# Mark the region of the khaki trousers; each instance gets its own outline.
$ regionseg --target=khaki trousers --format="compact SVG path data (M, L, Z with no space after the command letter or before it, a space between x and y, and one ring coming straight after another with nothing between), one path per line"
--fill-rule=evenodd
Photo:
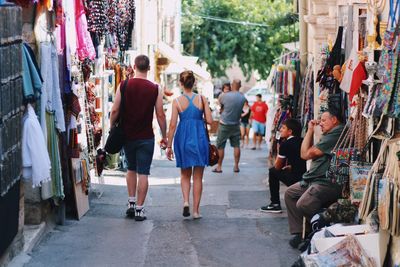
M310 228L309 221L313 215L320 211L321 208L329 205L337 201L341 194L340 190L338 187L330 185L313 184L308 187L301 187L299 181L288 188L287 189L284 196L288 214L289 230L291 234L295 234L302 233L303 216L307 217L306 232L310 232Z

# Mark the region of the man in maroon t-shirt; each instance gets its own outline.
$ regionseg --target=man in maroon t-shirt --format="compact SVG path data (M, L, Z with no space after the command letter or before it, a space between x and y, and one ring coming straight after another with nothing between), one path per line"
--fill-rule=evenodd
M154 134L152 125L154 109L155 110L158 123L160 127L162 135L162 139L161 144L165 146L167 142L166 137L166 120L163 108L162 97L162 93L158 85L153 83L147 79L147 74L149 70L149 58L144 55L140 55L135 58L135 64L134 66L135 74L134 78L127 80L124 87L125 81L121 82L124 92L124 97L125 103L123 108L123 126L125 137L124 151L128 162L128 170L126 176L128 191L128 208L125 214L129 217L134 217L136 221L142 221L146 219L144 207L144 204L148 189L148 179L154 151ZM110 125L113 126L117 119L120 112L121 94L118 87L114 104L111 112ZM136 200L136 188L138 193Z

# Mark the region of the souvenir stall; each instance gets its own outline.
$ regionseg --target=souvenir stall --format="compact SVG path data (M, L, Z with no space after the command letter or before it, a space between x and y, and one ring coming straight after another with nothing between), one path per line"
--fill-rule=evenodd
M302 116L299 112L305 112L302 106L304 102L305 95L300 82L300 62L298 52L290 52L281 56L278 60L279 61L272 69L270 75L272 75L272 86L274 93L279 96L277 105L273 107L270 107L271 117L272 119L270 147L270 159L274 159L277 154L277 149L280 137L279 132L282 122L289 118L296 118Z
M94 1L76 0L72 1L32 0L16 0L10 1L22 7L24 32L23 37L23 90L14 92L21 93L19 102L25 106L22 140L22 153L23 177L28 189L39 196L39 204L46 200L58 209L58 223L63 223L65 212L79 219L89 210L88 193L95 188L90 180L101 175L106 156L99 148L103 146L109 129L109 114L116 89L120 81L132 74L132 69L125 67L130 65L129 54L125 52L130 46L133 27L135 19L135 2L126 0Z
M362 266L400 266L400 212L400 164L400 1L395 0L381 1L368 1L364 11L357 10L357 31L352 32L352 36L346 36L351 27L345 25L338 27L336 40L333 46L327 44L322 47L320 56L322 61L316 80L317 87L314 92L318 97L316 116L328 109L335 109L340 112L346 126L335 147L332 152L332 158L327 174L332 183L338 184L342 189L342 196L339 200L311 220L311 224L314 231L310 238L311 242L301 257L306 265L319 266L348 264L356 262Z

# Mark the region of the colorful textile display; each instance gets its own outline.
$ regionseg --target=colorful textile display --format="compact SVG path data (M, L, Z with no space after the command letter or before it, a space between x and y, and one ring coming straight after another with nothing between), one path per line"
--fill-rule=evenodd
M75 0L75 21L77 37L77 51L79 60L83 61L87 58L91 60L95 60L96 54L90 34L88 30L87 22L84 8L82 0Z
M122 52L128 50L131 42L131 33L132 33L135 20L135 2L132 0L119 0L117 5L116 22L116 33L119 47Z
M107 13L108 13L109 9L109 4L107 1L99 0L92 0L88 1L88 31L92 33L96 33L102 36L106 34L108 30L108 28L109 20L108 22L109 17Z

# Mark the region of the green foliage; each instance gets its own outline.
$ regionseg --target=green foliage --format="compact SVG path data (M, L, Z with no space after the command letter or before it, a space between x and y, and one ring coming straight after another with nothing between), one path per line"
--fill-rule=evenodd
M284 0L182 0L182 41L185 52L198 57L208 65L208 69L214 77L224 76L227 68L231 66L235 57L246 76L250 76L252 71L258 71L264 80L267 76L274 59L278 57L282 50L281 44L298 40L298 20L297 15L292 13L292 4ZM241 22L248 22L268 26L261 26L217 21L206 17Z

